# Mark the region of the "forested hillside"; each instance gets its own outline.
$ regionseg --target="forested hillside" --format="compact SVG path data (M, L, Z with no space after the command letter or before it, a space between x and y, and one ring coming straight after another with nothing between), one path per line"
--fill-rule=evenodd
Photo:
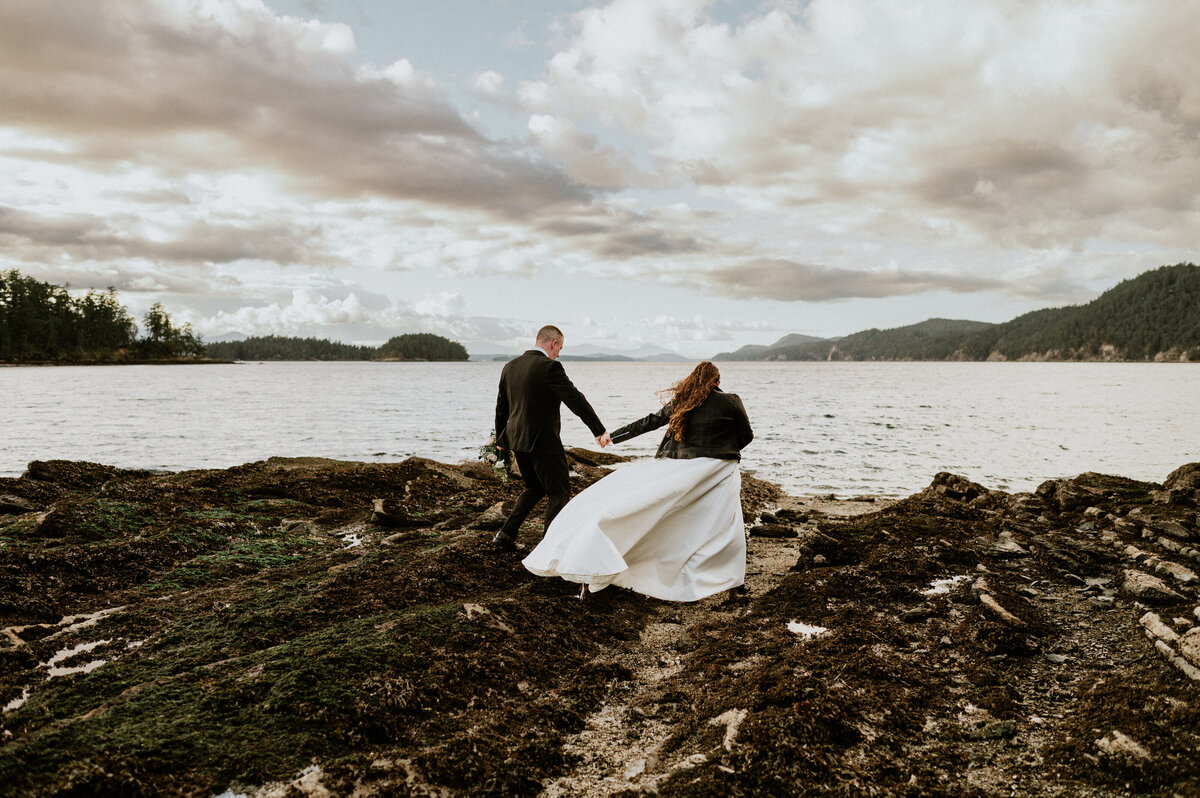
M987 323L963 320L931 319L917 324L887 330L869 329L835 340L817 340L790 346L774 346L765 352L766 357L756 357L752 359L803 360L941 360L953 357L962 335L994 327Z
M791 346L749 347L715 356L715 360L1061 360L1200 361L1200 266L1185 263L1160 267L1119 284L1088 304L1032 312L1002 324L936 319L904 327L885 330L871 329L837 339L819 340Z
M1200 360L1200 266L1187 263L1162 267L1121 283L1086 305L1037 311L1019 317L1007 323L965 338L964 350L971 359L1051 359Z
M0 362L128 362L132 361L193 358L203 353L203 343L188 324L176 327L162 306L156 302L144 317L141 332L126 308L120 304L113 289L90 291L82 297L71 297L66 288L30 278L15 270L0 272Z

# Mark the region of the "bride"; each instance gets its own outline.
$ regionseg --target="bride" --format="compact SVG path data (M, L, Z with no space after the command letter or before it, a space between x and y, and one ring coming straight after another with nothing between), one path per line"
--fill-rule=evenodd
M620 467L573 498L553 521L541 541L522 562L530 572L580 583L594 593L612 584L665 600L694 601L744 584L746 548L740 499L740 452L754 437L740 397L720 390L720 374L714 363L703 361L686 377L661 393L671 397L661 409L617 430L610 435L615 444L664 426L668 428L654 459Z

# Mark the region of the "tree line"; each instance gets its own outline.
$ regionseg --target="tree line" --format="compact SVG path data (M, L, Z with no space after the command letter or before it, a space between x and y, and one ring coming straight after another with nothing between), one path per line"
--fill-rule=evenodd
M324 339L274 336L258 336L236 341L212 343L207 345L207 355L215 359L277 361L344 361L391 360L414 361L467 361L469 356L465 348L459 343L434 334L424 333L412 333L393 337L379 347L345 344Z
M188 323L177 327L160 303L155 303L145 315L140 329L126 308L120 304L112 287L103 291L89 290L84 296L71 296L67 288L36 280L13 270L0 272L0 362L115 362L191 358L204 355L204 344Z
M280 336L253 336L243 340L208 343L205 351L210 358L225 360L268 361L362 361L374 359L376 347L345 344L324 339Z

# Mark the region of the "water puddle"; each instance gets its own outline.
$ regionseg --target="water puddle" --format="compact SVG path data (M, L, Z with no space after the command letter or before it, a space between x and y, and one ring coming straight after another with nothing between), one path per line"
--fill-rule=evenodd
M8 627L0 630L0 636L8 639L14 648L19 648L25 645L25 641L19 635L27 629L65 627L44 638L50 640L67 635L76 631L96 625L103 618L126 609L126 605L83 614L66 616L58 622L53 624L33 624Z
M28 687L22 688L22 694L16 698L13 699L0 710L0 712L6 713L17 709L25 704L30 695L30 691Z
M96 625L101 619L124 610L126 605L113 608L105 609L93 613L70 616L65 617L58 625L67 627L45 638L52 639L66 635L81 629Z
M62 666L61 664L81 654L92 651L97 648L113 642L109 639L103 639L98 641L83 643L63 649L57 652L44 663L40 663L37 667L46 669L47 680L82 673L89 673L106 664L109 660L101 659L92 660L82 665L70 666ZM31 687L23 687L21 695L11 700L0 709L0 713L7 713L17 710L27 702L31 694Z
M82 643L70 648L59 651L46 662L39 666L47 668L49 678L53 678L75 674L91 672L107 662L107 660L94 660L83 665L68 667L60 667L58 663L66 661L82 653L89 652L100 646L108 644L112 640L105 639L88 643Z

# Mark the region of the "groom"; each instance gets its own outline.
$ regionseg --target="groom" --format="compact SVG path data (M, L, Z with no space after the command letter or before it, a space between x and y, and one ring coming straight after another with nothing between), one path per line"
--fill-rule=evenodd
M585 397L575 388L558 359L564 343L563 332L552 324L539 329L534 347L507 363L501 372L495 417L497 448L513 451L526 486L493 542L505 550L515 550L519 527L542 496L547 498L544 523L546 529L570 497L569 469L560 436L560 405L564 404L585 423L603 449L611 440L605 427Z

